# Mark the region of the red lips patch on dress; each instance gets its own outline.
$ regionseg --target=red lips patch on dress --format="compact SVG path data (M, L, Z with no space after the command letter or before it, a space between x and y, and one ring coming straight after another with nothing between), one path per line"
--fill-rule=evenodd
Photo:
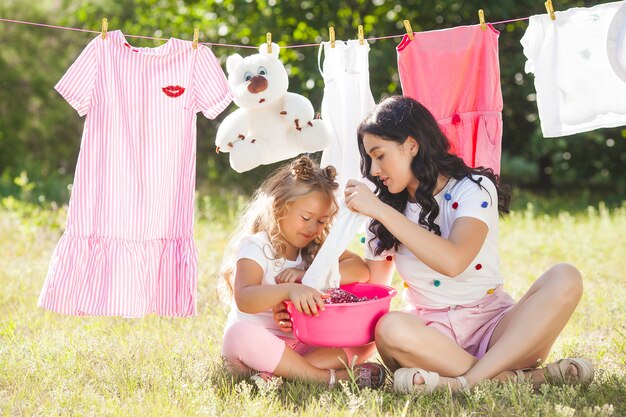
M130 49L134 52L139 52L138 49L134 48L129 44L128 43L124 43L124 47L125 46Z
M182 87L177 85L175 86L171 86L163 87L162 90L167 96L175 98L183 94L185 90L186 89Z

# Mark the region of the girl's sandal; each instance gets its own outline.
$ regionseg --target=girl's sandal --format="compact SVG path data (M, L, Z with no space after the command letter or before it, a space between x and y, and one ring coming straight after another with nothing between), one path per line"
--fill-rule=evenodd
M385 368L381 365L371 362L367 362L354 366L354 379L358 387L376 389L380 388L385 383L386 372ZM377 375L373 375L373 370L378 370Z
M399 368L394 373L394 391L401 393L413 393L428 394L443 387L439 385L440 380L440 376L437 372L432 372L419 368ZM469 390L469 385L464 376L459 376L452 379L456 379L461 387L460 391L465 391ZM419 373L424 380L424 384L414 385L414 376Z
M359 388L369 388L376 389L381 387L384 383L386 375L386 371L384 367L375 363L369 362L354 366L354 381ZM337 384L336 371L333 369L329 369L329 388L333 388ZM373 378L372 369L378 369L378 374Z
M594 367L589 361L579 358L566 358L546 365L547 375L551 381L561 382L571 384L587 384L591 383L594 377ZM571 364L577 369L576 379L572 379L572 377L566 373Z

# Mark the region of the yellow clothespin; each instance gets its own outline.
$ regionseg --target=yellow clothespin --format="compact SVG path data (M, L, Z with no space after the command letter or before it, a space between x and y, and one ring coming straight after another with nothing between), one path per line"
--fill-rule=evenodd
M545 3L545 5L547 12L549 15L551 20L556 20L556 18L552 2L552 0L547 0Z
M335 48L335 31L333 26L329 27L329 32L330 42L331 48Z
M483 9L479 9L478 13L480 25L482 31L486 31L487 27L486 26L485 20L484 13Z
M267 32L266 35L267 49L267 53L270 54L272 53L272 36L270 32Z
M358 38L360 45L363 45L364 43L364 34L363 27L364 26L360 25L358 27Z
M107 18L103 18L102 20L101 27L101 37L103 40L106 39L108 27L108 22Z
M413 40L414 38L414 33L410 24L409 20L405 20L403 21L408 37L409 35L410 40Z
M193 49L197 49L198 48L199 30L198 28L194 28L193 41L193 45L192 43Z

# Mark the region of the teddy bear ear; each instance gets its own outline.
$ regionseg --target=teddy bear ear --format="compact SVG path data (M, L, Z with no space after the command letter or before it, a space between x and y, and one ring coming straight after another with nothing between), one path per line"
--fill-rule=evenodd
M259 53L272 56L275 58L278 58L280 49L279 45L275 43L272 43L271 54L268 54L267 49L268 49L267 44L268 43L264 43L260 45L259 49Z
M232 73L233 72L235 68L243 58L238 54L235 54L231 55L227 58L226 65L228 73Z

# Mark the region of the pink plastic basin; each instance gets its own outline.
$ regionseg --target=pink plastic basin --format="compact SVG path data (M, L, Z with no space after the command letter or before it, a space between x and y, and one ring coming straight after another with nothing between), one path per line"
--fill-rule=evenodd
M395 289L384 285L355 283L340 287L359 297L365 296L369 298L378 296L377 300L354 303L336 304L327 304L324 311L320 311L318 317L307 315L298 311L290 301L286 302L293 326L293 331L296 338L302 342L310 345L328 347L339 347L360 346L374 341L374 334L376 323L383 315L389 311L391 298L398 293Z

